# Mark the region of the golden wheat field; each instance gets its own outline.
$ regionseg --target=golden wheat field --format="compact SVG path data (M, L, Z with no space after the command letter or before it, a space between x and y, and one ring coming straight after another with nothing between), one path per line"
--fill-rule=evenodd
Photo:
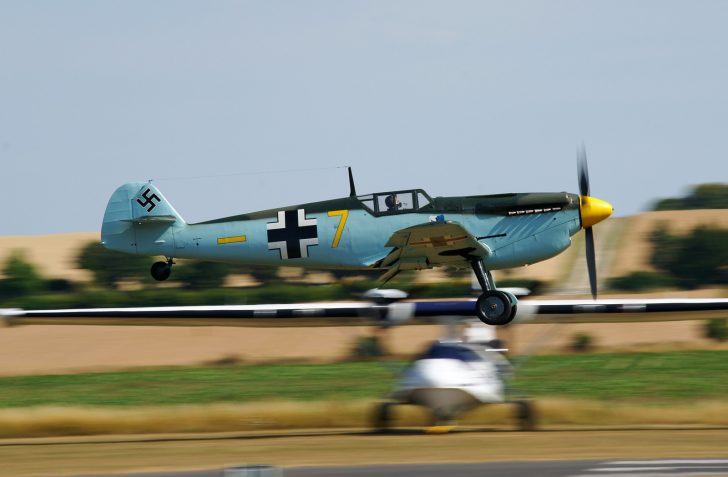
M0 439L23 437L44 437L76 435L182 433L207 433L310 429L368 429L377 401L363 401L299 402L269 402L152 407L124 409L114 408L45 407L0 410ZM621 428L667 426L728 426L728 403L721 401L703 401L656 406L571 399L541 398L534 401L540 429L568 428L574 426L585 428ZM494 427L500 429L517 429L513 407L507 403L482 407L464 416L458 424L468 427ZM395 427L427 427L431 418L421 407L403 406L396 409Z

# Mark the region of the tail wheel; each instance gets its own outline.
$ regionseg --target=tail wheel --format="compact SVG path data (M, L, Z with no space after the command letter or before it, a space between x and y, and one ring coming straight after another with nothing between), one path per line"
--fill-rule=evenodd
M171 265L167 262L158 261L154 263L151 268L151 275L155 280L159 281L163 281L169 278L171 271Z
M508 324L516 314L511 312L514 310L510 297L504 292L497 290L490 290L483 293L478 299L476 303L476 311L479 318L483 323L494 326Z

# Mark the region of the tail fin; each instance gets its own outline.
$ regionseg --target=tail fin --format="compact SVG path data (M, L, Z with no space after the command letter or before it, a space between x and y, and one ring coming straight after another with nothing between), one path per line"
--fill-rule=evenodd
M162 237L171 226L185 226L184 220L151 182L133 182L122 185L112 195L107 205L103 220L101 235L103 244L109 249L132 253L165 254L166 247L160 246L168 243L173 246L173 239L171 234L166 239ZM149 239L161 247L154 247L150 250Z

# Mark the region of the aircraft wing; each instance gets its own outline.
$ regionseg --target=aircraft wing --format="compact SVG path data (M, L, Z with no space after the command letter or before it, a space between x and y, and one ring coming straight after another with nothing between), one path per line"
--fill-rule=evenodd
M0 320L9 325L34 325L73 324L96 325L141 325L220 326L338 326L350 324L365 325L372 306L369 302L332 302L330 303L313 303L258 305L186 306L104 308L40 310L0 309Z
M440 323L443 317L475 318L475 300L451 300L404 301L387 304L377 304L369 302L339 302L272 305L240 305L75 309L57 310L28 310L10 309L0 310L0 320L8 325L66 325L73 324L96 325L150 325L275 327L298 326L338 326L374 324L384 326ZM592 301L588 300L519 300L515 323L531 321L552 323L556 322L661 321L728 317L728 299L612 299Z
M454 222L431 222L413 226L396 231L389 239L385 246L394 248L386 257L374 264L374 268L389 269L382 278L385 282L402 270L412 270L429 268L433 266L459 263L468 264L474 258L484 258L491 252L461 225Z
M547 300L529 299L519 300L517 313L513 323L521 323L531 321L542 323L614 322L641 321L670 321L692 319L704 319L716 317L728 317L728 299L718 298L714 299L615 299ZM475 300L458 301L454 300L446 300L435 302L419 302L416 316L434 316L438 315L457 316L475 316Z

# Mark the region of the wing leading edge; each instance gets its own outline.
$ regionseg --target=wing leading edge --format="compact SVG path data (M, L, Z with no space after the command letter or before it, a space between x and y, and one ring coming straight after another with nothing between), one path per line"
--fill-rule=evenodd
M249 305L117 308L50 310L0 310L0 320L10 325L67 325L72 324L97 325L153 325L274 327L297 326L338 326L376 324L387 326L407 323L414 324L437 323L442 316L469 318L476 317L474 300L438 300L434 301L411 301L382 304L362 302L312 303L277 305ZM605 300L521 300L514 322L527 322L539 315L538 322L584 322L607 321L661 321L728 317L728 299L609 299Z

